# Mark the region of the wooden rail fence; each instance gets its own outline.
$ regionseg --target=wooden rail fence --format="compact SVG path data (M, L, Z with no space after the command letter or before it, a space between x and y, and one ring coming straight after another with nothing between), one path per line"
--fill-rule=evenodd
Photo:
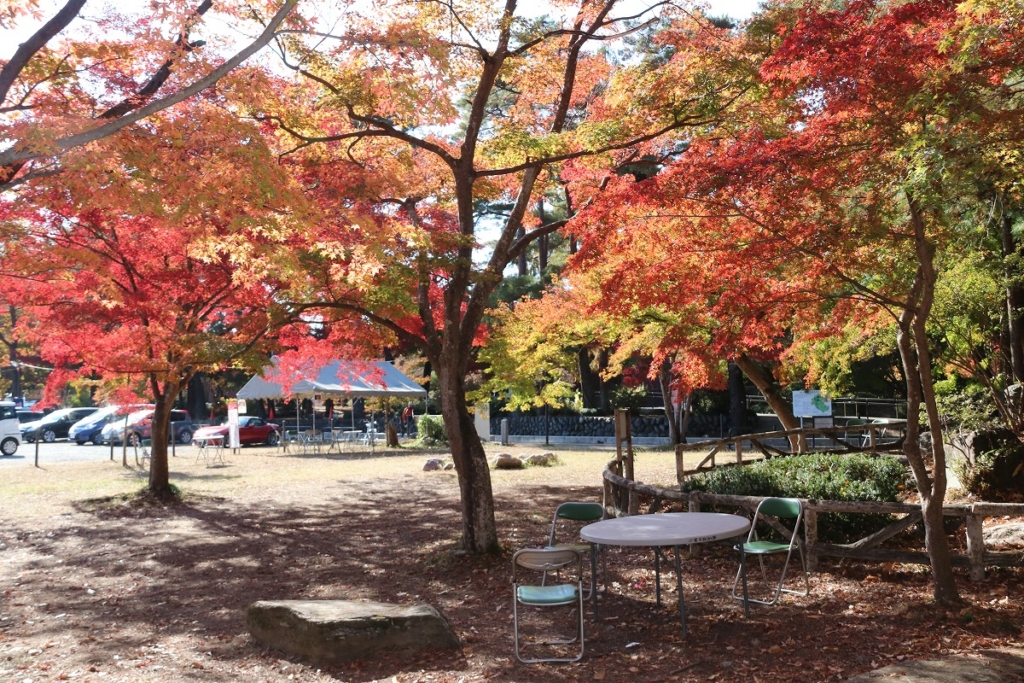
M684 469L683 453L689 448L684 444L677 446L676 451L677 480L681 482L686 476L708 471L716 467L717 456L727 451L731 451L731 461L717 466L743 464L762 457L766 458L809 452L807 445L808 437L812 440L821 437L828 441L832 452L837 448L843 453L876 453L902 450L906 420L891 420L884 422L827 427L808 427L792 430L784 430L735 436L710 442L711 450L693 469ZM787 440L790 444L790 450L783 450L767 443L768 439ZM755 452L753 458L744 459L747 452Z
M921 510L918 505L894 502L857 502L804 499L805 521L803 544L810 571L816 570L820 557L848 558L868 562L896 562L912 564L929 564L928 554L922 550L893 549L880 547L883 542L921 522ZM618 458L608 463L604 472L604 503L607 515L616 516L657 513L665 504L678 503L690 511L700 511L702 505L738 507L744 509L750 517L762 498L753 496L719 495L702 492L685 493L677 489L665 489L623 478L623 460ZM988 566L1024 566L1024 552L994 552L985 550L982 523L986 516L1024 516L1024 504L976 503L944 506L943 515L954 518L963 517L966 524L967 546L965 554L953 554L953 566L969 567L971 580L982 580ZM903 515L883 529L849 544L832 544L818 541L819 513L879 514ZM699 556L702 546L690 546L690 556Z

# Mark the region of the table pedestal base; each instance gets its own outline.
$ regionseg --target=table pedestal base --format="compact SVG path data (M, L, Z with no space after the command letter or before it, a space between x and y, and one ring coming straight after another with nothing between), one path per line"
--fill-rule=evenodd
M671 546L674 553L674 566L677 584L677 591L682 631L684 638L688 635L685 604L681 574L680 546ZM656 576L656 606L662 607L660 576L660 562L663 557L662 547L654 547L654 553ZM747 578L745 570L742 577L744 611L745 617L749 618L749 603ZM591 564L593 575L596 576L597 566L597 545L591 545ZM592 595L594 619L596 623L599 619L597 593L595 589ZM741 543L739 548L741 567L745 567L746 557Z

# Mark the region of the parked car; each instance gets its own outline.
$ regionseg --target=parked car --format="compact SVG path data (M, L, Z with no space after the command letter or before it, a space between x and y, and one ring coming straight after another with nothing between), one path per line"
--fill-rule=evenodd
M125 411L136 411L151 407L144 404L138 404L129 406L113 405L101 408L95 412L72 425L68 433L69 440L74 441L79 445L84 445L88 443L100 444L102 431L107 424L120 418L123 422Z
M270 423L257 416L239 416L239 439L241 445L262 444L273 446L280 442L280 426L274 423ZM226 424L201 427L192 439L200 441L215 437L222 437L226 446L230 426Z
M21 443L21 437L20 426L17 414L17 408L13 402L4 401L0 403L0 454L7 456L11 456L15 454Z
M130 443L136 443L152 438L152 426L153 408L148 408L130 413L127 418L127 428ZM189 413L183 410L171 410L170 436L176 443L189 444L193 437L193 426ZM123 418L113 420L104 427L101 433L101 442L107 444L111 443L118 444L123 442L125 430L125 422Z
M38 421L53 411L51 409L41 410L34 410L30 408L25 408L16 408L17 418L23 425L25 423Z
M59 438L67 437L71 427L80 420L97 411L97 407L78 407L57 410L36 421L21 424L20 429L23 441L30 442L34 441L37 433L43 442L52 442Z

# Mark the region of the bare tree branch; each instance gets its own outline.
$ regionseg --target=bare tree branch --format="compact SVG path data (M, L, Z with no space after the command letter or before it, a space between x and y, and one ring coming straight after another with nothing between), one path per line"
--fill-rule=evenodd
M561 220L552 222L528 232L511 246L508 252L508 258L509 262L514 261L519 255L524 250L534 241L542 236L550 234L562 228L568 223L568 219Z
M11 59L0 71L0 102L5 101L8 93L13 84L33 56L61 31L78 15L87 0L70 0L67 4L51 19L32 35L28 40L21 44Z
M193 96L212 86L268 43L273 37L277 28L293 10L299 0L286 0L268 23L266 28L255 40L205 76L175 93L153 101L146 105L117 119L82 132L57 139L54 144L60 150L65 150L97 141L118 132L131 125L156 113L188 99ZM19 162L51 155L50 154L21 146L16 146L0 154L0 168Z
M521 56L537 45L559 36L572 36L581 37L589 40L606 41L619 39L640 31L656 23L657 19L653 18L637 26L612 34L601 35L591 34L587 31L583 31L572 29L559 29L548 32L526 43L510 52L511 56L517 57ZM603 25L611 25L610 21Z
M433 153L443 160L449 167L454 168L459 161L441 146L427 141L412 135L395 127L387 121L377 117L358 115L350 103L347 107L347 112L350 119L366 125L374 127L383 132L389 137L403 141L410 145ZM355 137L350 134L346 137Z
M178 54L167 59L141 88L133 95L123 100L100 115L100 119L115 119L135 109L148 100L157 92L171 75L173 67L178 60L180 55L191 51L204 44L201 40L196 43L189 43L188 36L191 28L212 6L212 0L203 0L202 4L192 12L175 42L178 49Z

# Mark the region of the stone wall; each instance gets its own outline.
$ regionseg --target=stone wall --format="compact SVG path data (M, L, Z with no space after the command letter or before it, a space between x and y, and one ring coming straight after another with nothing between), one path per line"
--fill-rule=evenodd
M491 435L500 436L502 419L509 419L509 435L540 436L545 435L545 420L548 420L548 435L553 436L576 437L614 437L614 425L612 416L553 415L547 418L543 415L526 415L519 413L492 413L490 424ZM697 437L718 437L728 432L730 426L727 416L713 414L711 415L694 415L691 420L688 436ZM632 436L640 438L665 438L669 436L667 419L663 416L635 416L631 418Z

